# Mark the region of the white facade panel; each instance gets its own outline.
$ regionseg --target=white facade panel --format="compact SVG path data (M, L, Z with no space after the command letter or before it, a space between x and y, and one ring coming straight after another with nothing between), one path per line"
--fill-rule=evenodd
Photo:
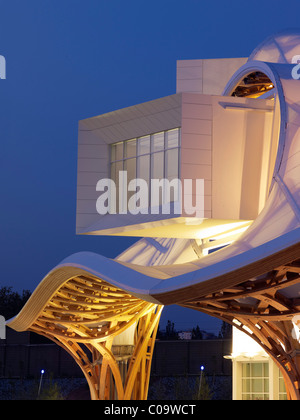
M181 80L177 80L177 91L180 92L187 92L203 94L203 82L202 78L197 78L199 79L189 79L191 80L185 79Z
M223 58L219 59L187 60L181 60L177 61L177 93L182 92L189 92L212 95L221 95L227 83L231 77L242 65L246 63L247 58Z
M211 136L212 135L195 134L189 133L185 133L184 138L184 148L187 149L192 149L196 150L199 149L204 151L205 150L211 150L212 141Z
M107 178L109 173L105 172L89 172L85 171L83 172L78 172L77 177L77 185L83 187L85 186L92 187L94 186L96 190L96 185L99 180L103 178Z
M192 134L196 134L211 135L212 133L212 127L211 120L204 120L188 118L183 118L182 121L182 133L185 134L185 133Z
M211 165L211 151L209 150L195 149L187 148L183 148L181 152L181 160L182 164L187 164L185 163L191 164L202 165Z
M257 217L261 206L265 204L266 194L262 204L261 193L261 187L265 195L268 181L268 173L265 174L264 167L268 162L263 162L264 146L271 136L273 101L230 97L225 100L223 96L213 96L213 143L212 150L213 172L212 178L213 204L213 218L253 220ZM261 179L264 172L264 180Z
M77 165L78 172L97 172L104 167L107 163L107 159L91 158L79 158L78 161L78 167Z

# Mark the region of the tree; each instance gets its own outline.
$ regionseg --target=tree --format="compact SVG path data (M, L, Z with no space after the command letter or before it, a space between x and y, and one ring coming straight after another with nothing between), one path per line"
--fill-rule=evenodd
M0 288L0 315L4 316L6 320L11 318L18 314L25 304L29 298L31 294L29 290L23 290L22 294L12 291L12 287L7 287L5 286Z
M227 323L224 321L223 320L219 334L219 338L227 339L231 339L232 337L232 325Z
M177 335L177 333L174 327L174 323L169 320L167 321L166 330L166 339L173 340L178 338Z
M203 372L201 376L194 380L187 375L178 377L175 377L174 386L174 400L211 400L213 396L213 393L208 383Z
M64 400L61 388L58 384L58 383L53 381L52 375L51 375L49 383L44 387L41 393L37 398L39 400Z
M198 325L197 324L196 328L193 328L192 331L192 339L199 340L201 340L203 337L202 333Z
M204 373L202 373L201 377L197 378L196 384L195 387L195 391L193 395L193 399L196 400L211 400L213 395L213 394L206 380Z

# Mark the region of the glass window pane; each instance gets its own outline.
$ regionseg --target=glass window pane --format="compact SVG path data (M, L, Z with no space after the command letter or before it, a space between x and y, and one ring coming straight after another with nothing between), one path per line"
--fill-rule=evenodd
M178 174L179 168L179 156L178 149L173 149L171 150L167 150L166 153L166 176L169 180L180 177L179 176L179 172Z
M116 188L116 198L113 197L111 198L116 200L115 207L113 206L113 202L112 204L112 208L115 208L117 213L118 213L119 209L119 192L118 194L119 188L119 172L123 170L123 161L118 161L120 162L112 163L111 166L111 179L115 182Z
M124 156L123 155L124 142L120 142L111 145L111 161L114 161L123 159Z
M242 375L245 379L245 377L250 377L250 364L248 363L243 363L242 366Z
M151 169L151 178L154 179L159 179L164 178L164 152L158 152L160 153L155 153L151 155L152 162Z
M264 400L264 398L263 394L252 394L252 398L250 399L255 400Z
M122 171L123 169L123 161L119 161L121 162L116 162L111 164L111 178L118 186L119 176L119 171Z
M128 171L127 172L127 176L128 182L131 180L136 178L136 159L134 158L132 159L128 159L124 161L124 170Z
M116 165L117 164L113 163L111 165L111 172L110 176L113 181L116 182Z
M283 378L279 378L279 392L285 392L285 386Z
M136 139L132 139L125 142L125 157L128 158L135 157L136 155Z
M250 379L243 379L242 382L242 392L250 392Z
M115 161L116 159L116 145L114 144L112 145L111 146L111 157L110 155L111 161Z
M263 375L263 364L261 363L253 363L251 364L252 376L255 377L262 377Z
M263 392L263 380L261 379L252 379L252 383L251 384L252 388L252 392Z
M269 392L269 379L264 379L264 392Z
M153 144L152 149L153 152L164 150L164 132L160 132L160 133L153 134L152 139Z
M125 208L127 209L128 207L128 201L132 195L134 195L136 191L128 191L128 185L131 180L136 179L136 158L132 158L134 159L129 159L124 161L124 170L128 171L127 172L127 187L126 185L127 191L127 203L124 203Z
M138 138L138 155L146 154L150 153L150 136L146 136Z
M268 377L269 375L269 364L267 363L263 363L264 369L263 377L264 375L264 377Z
M179 129L175 129L173 130L168 130L166 133L166 148L178 147L179 145Z
M146 181L148 188L147 193L148 191L148 196L144 198L148 200L148 206L149 204L150 184L150 154L146 155L140 156L137 159L137 177Z
M150 175L150 155L144 155L146 156L142 156L138 157L138 167L137 178L141 178L145 180L149 183Z

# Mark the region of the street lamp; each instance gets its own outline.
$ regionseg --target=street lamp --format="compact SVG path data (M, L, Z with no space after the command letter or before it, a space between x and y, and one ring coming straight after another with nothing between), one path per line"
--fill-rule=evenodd
M200 368L200 372L201 370L200 375L199 387L198 392L198 399L200 399L201 386L202 382L202 378L204 369L204 365L201 365Z
M38 392L38 396L39 398L40 394L42 383L43 376L45 372L43 368L41 371L41 373L39 387Z

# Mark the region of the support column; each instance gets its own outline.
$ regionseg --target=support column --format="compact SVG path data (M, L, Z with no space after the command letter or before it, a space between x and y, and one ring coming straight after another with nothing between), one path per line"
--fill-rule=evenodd
M92 400L146 400L148 393L152 359L157 331L161 314L163 307L155 304L151 304L146 312L143 313L136 323L134 345L123 344L113 345L114 336L108 335L106 340L93 340L83 345L71 340L65 340L60 337L57 343L71 354L74 359L83 371L88 383ZM111 322L110 330L114 331L115 323Z

